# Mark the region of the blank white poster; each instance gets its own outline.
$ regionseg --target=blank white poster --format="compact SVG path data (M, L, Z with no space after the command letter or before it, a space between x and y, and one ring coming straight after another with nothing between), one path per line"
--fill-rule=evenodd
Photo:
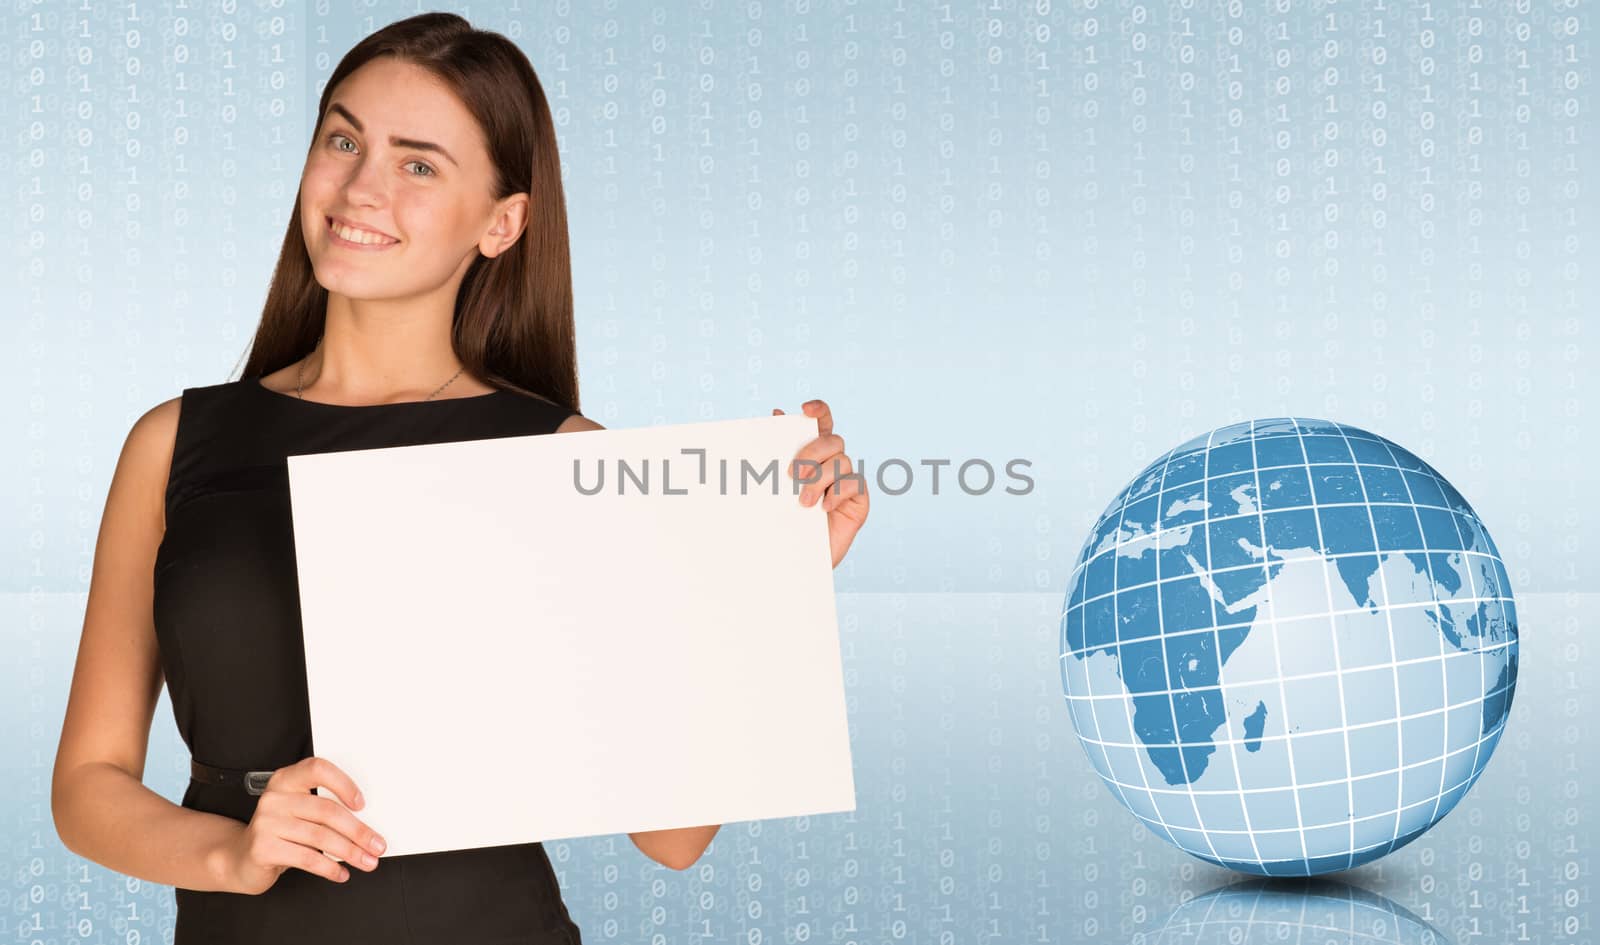
M852 810L856 809L825 511L800 505L787 467L796 451L818 434L814 417L782 416L290 456L288 465L314 750L349 772L367 798L358 816L386 837L388 856Z

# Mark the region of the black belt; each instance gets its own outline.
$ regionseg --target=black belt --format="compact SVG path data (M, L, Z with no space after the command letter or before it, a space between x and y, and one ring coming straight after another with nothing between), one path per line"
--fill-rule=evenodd
M204 784L243 788L250 795L260 795L265 791L266 785L275 770L247 770L223 768L207 765L191 758L191 779Z

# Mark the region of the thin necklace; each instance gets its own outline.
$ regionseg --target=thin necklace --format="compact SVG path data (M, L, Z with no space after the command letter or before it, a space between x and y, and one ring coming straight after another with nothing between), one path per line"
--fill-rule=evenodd
M302 359L297 368L297 385L296 394L298 398L303 399L303 367L306 359ZM423 400L431 400L458 377L464 370L464 365L453 376L426 398ZM320 335L318 341L314 349L313 353L320 349L322 339Z

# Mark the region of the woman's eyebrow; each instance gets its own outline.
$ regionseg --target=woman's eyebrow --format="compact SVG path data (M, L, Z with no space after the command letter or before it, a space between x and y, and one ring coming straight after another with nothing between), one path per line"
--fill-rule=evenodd
M389 141L392 146L437 152L459 167L458 163L444 148L437 144L420 140L390 136ZM347 109L341 103L334 103L329 106L329 112L338 114L348 121L358 132L364 132L364 128L361 122Z

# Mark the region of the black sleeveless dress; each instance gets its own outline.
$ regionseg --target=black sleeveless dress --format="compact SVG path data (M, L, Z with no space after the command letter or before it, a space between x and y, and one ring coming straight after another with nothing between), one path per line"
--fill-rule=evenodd
M184 390L165 500L166 529L155 560L153 613L165 679L179 732L196 762L233 770L277 769L313 755L286 459L288 455L551 433L574 411L511 391L450 399L364 406L329 405L273 391L253 378ZM175 945L259 943L425 945L537 945L581 942L541 842L381 858L373 873L351 866L343 884L291 867L262 895L176 889ZM240 787L190 781L181 806L250 822L258 798Z

